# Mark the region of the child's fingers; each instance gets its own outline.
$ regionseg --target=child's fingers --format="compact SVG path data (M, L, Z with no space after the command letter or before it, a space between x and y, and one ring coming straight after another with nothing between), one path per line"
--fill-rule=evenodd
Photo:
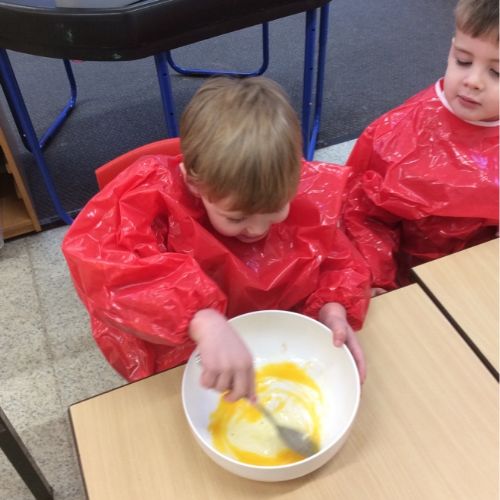
M331 328L333 333L333 340L335 347L339 347L346 343L347 337L347 325L344 321L340 322L334 321Z
M208 370L203 370L200 381L202 386L208 389L213 388L215 385L218 377L218 373L214 371Z
M361 384L363 384L365 380L366 376L366 367L363 352L354 332L352 332L347 342L347 346L352 354L357 366L360 377Z
M257 402L257 398L255 384L255 374L253 366L247 370L247 378L249 382L248 398L250 402L255 403Z
M244 397L249 397L249 392L251 387L249 383L248 375L246 371L237 371L234 375L232 382L232 388L229 393L225 397L225 399L230 402L234 402Z
M233 375L231 371L225 371L221 373L220 373L217 378L213 387L216 391L223 392L231 389L233 380Z

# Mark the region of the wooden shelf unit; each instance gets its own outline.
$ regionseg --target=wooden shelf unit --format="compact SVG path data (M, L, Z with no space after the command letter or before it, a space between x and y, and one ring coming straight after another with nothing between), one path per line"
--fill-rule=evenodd
M0 226L3 232L3 237L5 240L13 237L32 232L41 230L40 225L21 171L16 162L11 148L8 143L6 135L0 127L0 164Z

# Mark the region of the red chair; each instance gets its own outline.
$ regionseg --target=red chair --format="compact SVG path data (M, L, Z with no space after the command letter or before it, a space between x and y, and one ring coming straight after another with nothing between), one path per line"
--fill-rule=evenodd
M143 156L153 154L158 154L175 156L181 153L180 142L179 138L175 137L154 142L140 147L126 153L112 160L96 169L95 173L98 185L100 190L122 171L129 166L139 158Z

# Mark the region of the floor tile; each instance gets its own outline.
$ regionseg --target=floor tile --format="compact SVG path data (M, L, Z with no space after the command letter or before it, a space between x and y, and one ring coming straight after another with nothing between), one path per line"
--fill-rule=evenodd
M344 165L357 139L349 141L315 151L314 160L329 162Z
M69 357L58 360L54 368L63 407L67 409L70 405L93 396L124 385L126 382L109 364L100 352L96 347L73 357Z

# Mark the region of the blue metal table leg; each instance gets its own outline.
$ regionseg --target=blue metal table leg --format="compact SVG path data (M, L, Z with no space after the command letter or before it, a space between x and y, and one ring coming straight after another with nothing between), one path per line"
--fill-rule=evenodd
M165 120L166 120L167 133L169 137L178 137L178 131L174 111L174 107L170 77L168 72L167 57L169 52L163 52L155 55L155 62L160 88Z
M70 62L67 60L63 60L67 76L70 86L70 97L64 108L47 130L43 135L39 142L40 148L44 148L45 146L59 129L76 105L77 91L76 83ZM31 151L28 141L17 116L14 116L14 118L18 132L26 149ZM11 109L13 108L14 104L10 102L10 96L6 94L7 101Z
M329 3L320 9L321 10L318 54L317 67L316 93L315 96L315 112L309 137L309 144L307 154L307 159L312 159L314 155L320 125L323 97L324 81L326 54L326 47L328 35L329 9Z
M58 196L50 173L45 161L41 148L40 143L37 137L11 65L7 53L5 49L0 49L0 82L5 94L14 119L19 129L20 135L25 138L29 149L33 155L37 165L41 173L49 195L59 217L67 224L71 224L72 219L63 209Z
M312 104L312 91L313 81L314 59L314 50L316 31L316 10L311 10L306 12L305 52L304 57L303 91L302 114L302 132L304 157L308 160L309 141L310 119Z
M306 11L306 28L303 85L302 120L303 154L306 159L311 160L314 156L321 118L326 52L326 46L328 34L329 3L319 9L320 15L320 30L318 40L318 50L315 87L315 94L313 99L314 78L316 43L316 23L317 10ZM179 135L174 114L174 107L170 79L168 72L168 63L175 71L190 76L211 76L217 74L222 74L236 76L255 76L264 72L268 65L268 28L266 22L266 27L263 31L264 53L264 63L258 72L245 74L233 72L222 72L189 68L183 68L175 64L169 51L156 55L155 58L168 134L171 137ZM311 121L311 112L314 113Z
M239 77L258 76L263 74L267 70L269 63L269 29L268 22L262 23L262 38L263 58L260 68L252 72L245 72L227 71L203 69L182 67L176 64L170 51L167 53L166 58L169 65L177 72L186 76L194 76L207 77L217 75L223 75Z
M60 128L76 105L77 91L76 83L70 61L65 59L63 61L70 86L70 97L63 109L40 139L39 143L42 150Z
M326 45L328 34L328 26L329 4L327 4L320 9L320 30L318 42L318 55L316 75L316 84L314 104L314 115L311 126L311 112L313 105L312 91L313 87L314 65L316 30L316 11L312 10L306 13L306 32L304 66L302 117L303 148L304 156L307 160L311 160L314 155L320 123L322 107L324 80L324 73L326 54Z

